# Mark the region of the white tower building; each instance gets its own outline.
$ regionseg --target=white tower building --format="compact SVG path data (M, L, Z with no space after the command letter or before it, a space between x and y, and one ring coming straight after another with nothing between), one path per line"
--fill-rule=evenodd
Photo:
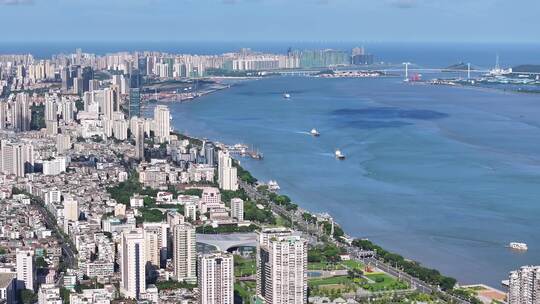
M219 151L218 156L218 177L219 187L224 190L234 191L238 190L238 185L237 168L232 165L232 159L227 151Z
M34 254L33 250L16 249L16 257L17 279L17 289L27 289L35 291L35 285L36 271L34 263Z
M77 200L70 197L71 198L65 198L64 201L64 216L65 220L70 221L78 221L79 217L79 209L78 202Z
M233 267L234 263L232 254L226 253L212 253L199 256L197 265L198 273L197 277L199 289L199 304L234 304L234 274Z
M244 220L244 202L242 199L238 198L233 198L230 203L231 205L231 217L235 219L239 222L245 221Z
M144 234L142 229L135 229L131 230L126 230L122 233L121 246L121 261L120 265L121 271L121 282L120 286L121 292L126 298L138 299L142 293L145 293L146 285L145 279L146 277L146 255Z
M510 272L509 281L508 304L536 304L540 303L540 266L523 266L518 270Z
M264 229L259 235L259 243L257 259L257 296L267 304L278 303L302 304L307 303L307 242L299 236L293 235L290 230L282 228L276 229Z
M195 281L196 277L196 242L195 229L191 224L185 223L183 224L175 225L173 228L173 263L174 277L179 281Z
M154 134L157 139L159 143L164 143L169 141L170 133L170 115L168 107L163 105L157 105L154 110Z
M34 166L33 147L31 144L15 143L11 143L4 140L0 142L0 172L7 174L12 174L21 177L27 172L30 172Z

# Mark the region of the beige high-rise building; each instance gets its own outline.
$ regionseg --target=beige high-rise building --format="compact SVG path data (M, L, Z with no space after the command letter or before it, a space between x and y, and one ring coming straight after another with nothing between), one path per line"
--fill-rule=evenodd
M194 226L188 223L183 224L175 225L173 228L173 263L174 277L179 281L196 281L196 238Z
M148 247L147 248L147 258L150 263L155 266L159 268L161 264L165 263L167 256L167 246L168 242L167 237L167 232L169 225L166 223L143 223L143 228L145 232L145 236Z
M510 272L509 281L508 304L540 304L540 266L523 266L518 270Z
M234 264L233 255L229 253L212 253L210 254L204 254L199 256L197 262L197 276L199 291L198 304L234 304Z
M159 143L164 143L169 141L170 133L170 115L168 107L163 105L157 105L154 110L154 135Z
M34 150L32 144L16 143L12 143L2 140L0 143L0 172L7 174L12 174L22 178L26 172L30 172L33 170L34 162Z
M57 120L57 114L58 110L56 102L50 96L46 99L45 104L45 115L44 119L47 121Z
M61 104L61 110L62 120L65 122L69 123L73 121L75 117L74 118L75 108L76 110L75 103L72 101L64 100Z
M49 135L54 135L58 134L58 121L56 120L45 120L45 124L46 130Z
M113 114L115 106L114 104L115 98L114 99L115 94L114 90L110 89L105 89L104 92L103 113L105 119L108 120L113 120Z
M138 228L139 229L125 230L122 234L120 250L120 262L121 278L120 291L126 298L138 299L142 293L145 293L146 287L146 253L144 233L142 229Z
M68 197L64 199L64 216L65 220L70 221L78 221L79 217L79 207L78 202L75 198Z
M126 140L127 138L128 132L128 123L127 121L122 119L123 120L114 120L112 124L112 130L114 137L115 138L119 140Z
M291 231L285 228L281 228L275 229L271 228L262 230L259 235L259 245L257 251L257 296L267 304L283 303L292 304L302 304L307 303L307 242L299 236L293 235Z
M160 253L159 236L156 230L145 229L144 233L145 237L146 260L153 266L159 268L160 264Z
M221 149L218 153L218 181L220 189L234 191L238 190L238 185L237 168L232 165L232 159L227 151L221 151Z
M34 251L29 249L28 250L22 249L16 249L16 259L17 281L17 289L29 289L35 291L35 287L36 271L34 263Z
M114 211L114 215L117 216L125 216L126 214L126 206L127 205L118 203L118 204L115 205Z
M256 257L257 271L256 292L259 297L264 298L266 286L265 281L265 277L267 270L266 268L268 264L268 248L269 242L271 238L275 238L283 236L288 236L292 235L292 230L288 228L284 227L277 227L275 228L263 228L258 234L258 243Z
M181 214L178 212L174 210L168 210L166 216L166 220L169 227L173 227L177 225L182 224L185 222L185 217Z
M67 150L71 149L71 139L69 135L67 134L58 134L56 137L56 148L58 153L60 154L64 154Z
M230 203L231 207L231 217L239 222L245 221L244 220L244 202L242 199L238 198L233 198Z

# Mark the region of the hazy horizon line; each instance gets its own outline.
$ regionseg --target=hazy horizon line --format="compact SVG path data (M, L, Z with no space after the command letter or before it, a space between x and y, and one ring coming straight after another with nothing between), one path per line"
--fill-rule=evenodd
M435 41L431 40L205 40L154 40L150 39L146 40L108 40L103 40L6 40L0 41L0 45L11 44L33 44L38 43L42 44L49 43L70 43L74 44L79 43L98 43L102 44L107 43L113 44L132 43L232 43L266 43L270 44L275 43L294 43L317 44L356 44L360 45L365 44L444 44L469 44L474 45L497 44L504 44L513 45L517 44L534 45L540 45L540 41L469 41L465 40L461 41L455 40L439 40Z

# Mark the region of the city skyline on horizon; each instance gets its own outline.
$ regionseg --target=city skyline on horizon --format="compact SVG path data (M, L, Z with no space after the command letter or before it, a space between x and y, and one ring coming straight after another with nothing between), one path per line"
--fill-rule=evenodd
M57 0L0 0L0 18L7 23L18 24L3 36L4 42L92 42L96 41L111 42L161 41L182 42L242 41L263 42L292 41L315 42L319 41L348 42L360 41L373 42L419 42L536 43L537 39L531 29L540 24L534 14L540 7L540 3L533 0L520 0L519 5L500 0L454 1L450 3L440 0L365 0L361 1L341 0L299 0L295 1L275 0L207 0L195 1L149 0L79 1Z

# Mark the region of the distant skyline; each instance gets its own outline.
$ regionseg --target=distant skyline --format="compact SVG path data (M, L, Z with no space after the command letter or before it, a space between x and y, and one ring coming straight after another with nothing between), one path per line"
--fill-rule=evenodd
M540 1L536 0L290 0L0 0L0 19L5 29L2 34L2 41L30 42L35 41L260 41L350 41L383 42L399 41L420 42L517 42L533 43L539 41L537 30L540 24L537 14L540 10Z

